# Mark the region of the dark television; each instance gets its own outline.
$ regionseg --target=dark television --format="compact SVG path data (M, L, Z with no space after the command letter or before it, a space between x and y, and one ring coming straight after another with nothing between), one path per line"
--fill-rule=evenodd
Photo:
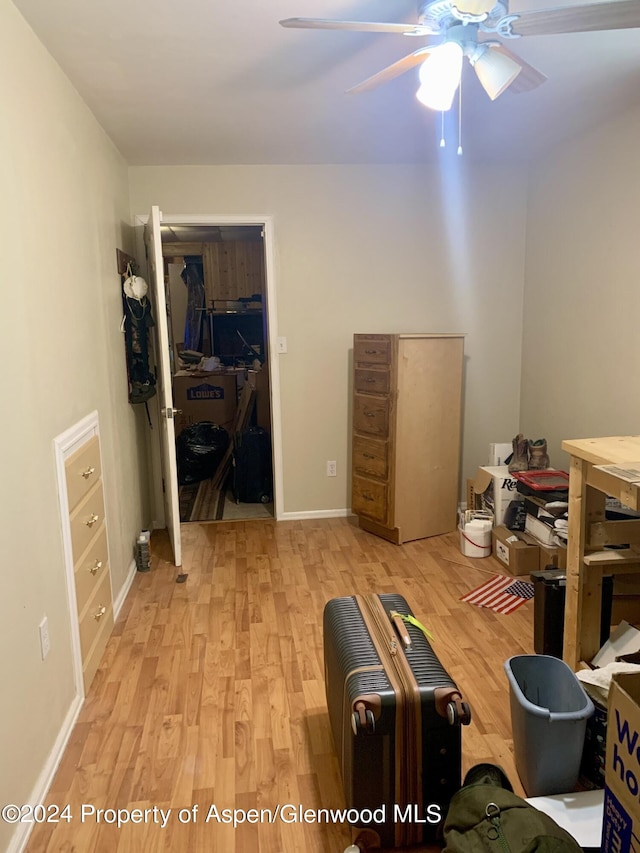
M224 364L233 364L240 361L250 362L257 357L264 360L264 339L263 314L260 310L255 312L213 314L211 318L213 326L213 354L219 357ZM256 349L253 353L251 348Z

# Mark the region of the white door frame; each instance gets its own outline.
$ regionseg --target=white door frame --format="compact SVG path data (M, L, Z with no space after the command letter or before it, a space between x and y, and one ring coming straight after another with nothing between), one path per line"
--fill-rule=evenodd
M283 514L284 498L280 380L277 342L278 330L276 299L275 264L275 248L273 216L263 214L168 214L163 211L161 225L202 226L217 226L230 225L261 226L263 231L263 244L265 259L265 289L267 313L269 383L270 387L273 469L274 507L275 520L281 519ZM148 214L139 214L134 217L135 226L144 225L148 220Z

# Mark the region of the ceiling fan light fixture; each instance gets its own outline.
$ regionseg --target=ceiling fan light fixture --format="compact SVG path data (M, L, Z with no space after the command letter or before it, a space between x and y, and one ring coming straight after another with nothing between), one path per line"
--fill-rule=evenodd
M415 96L424 106L437 111L445 112L451 108L455 93L459 85L462 71L463 53L462 47L456 41L448 41L432 50L428 59L424 61L420 67L419 74L420 86Z
M522 70L522 66L509 56L499 51L488 47L473 63L475 72L482 86L492 100L500 96L511 84Z

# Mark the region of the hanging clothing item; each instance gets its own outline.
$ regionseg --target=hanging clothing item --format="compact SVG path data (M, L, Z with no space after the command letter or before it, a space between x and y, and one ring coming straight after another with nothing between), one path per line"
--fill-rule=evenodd
M200 265L192 263L187 263L181 274L187 288L187 305L184 336L184 349L200 352L202 344L202 329L205 304L205 289Z
M146 296L141 299L134 298L124 295L123 299L125 311L124 322L125 340L129 386L129 403L136 403L145 402L156 394L156 379L149 366L149 342L150 330L154 325L150 303Z

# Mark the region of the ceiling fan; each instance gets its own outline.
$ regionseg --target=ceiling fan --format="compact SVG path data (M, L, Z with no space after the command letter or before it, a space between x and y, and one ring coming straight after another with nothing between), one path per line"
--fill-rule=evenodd
M526 11L510 15L508 0L419 0L417 23L360 22L310 18L289 18L279 22L286 28L328 29L380 33L393 33L414 37L438 37L439 43L422 47L349 89L350 94L370 90L418 66L420 83L416 96L426 106L442 112L450 109L461 78L464 56L468 59L485 91L493 101L508 88L515 93L530 91L545 82L546 76L507 48L499 39L515 39L524 36L634 28L640 28L640 0L620 0Z

